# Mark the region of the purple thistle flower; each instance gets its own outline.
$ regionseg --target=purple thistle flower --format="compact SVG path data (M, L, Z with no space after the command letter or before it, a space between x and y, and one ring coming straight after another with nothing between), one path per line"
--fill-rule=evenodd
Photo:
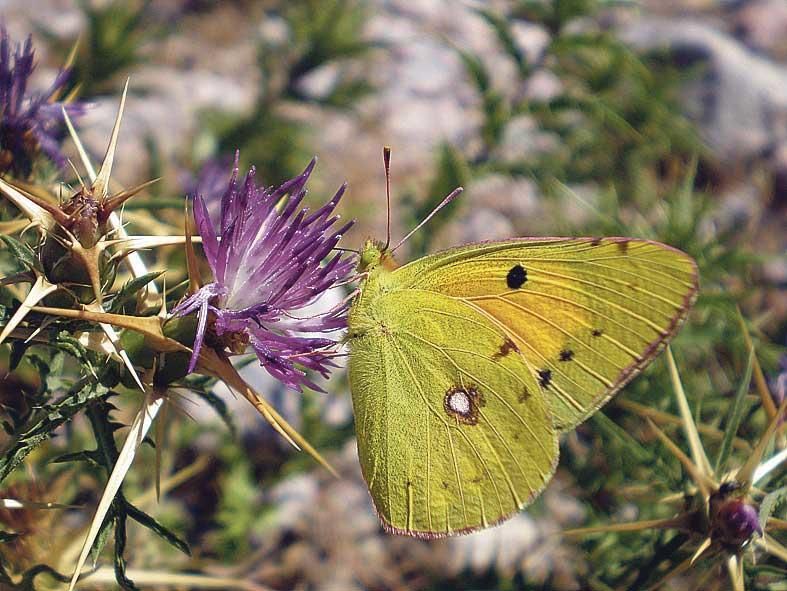
M64 87L70 74L70 69L61 70L46 93L26 93L29 79L35 67L32 38L28 37L24 45L18 43L12 52L10 38L4 25L0 25L0 174L10 170L15 176L26 177L30 175L35 157L41 151L62 168L67 161L60 151L59 135L64 122L62 107L66 109L70 117L76 117L84 112L85 105L81 103L64 104L51 99Z
M221 201L221 217L217 232L202 194L194 196L194 217L214 279L179 304L172 312L180 317L198 311L197 329L189 371L194 369L203 343L219 350L240 354L250 345L267 371L287 386L300 391L303 385L319 390L305 375L305 369L316 370L326 378L333 364L324 349L336 343L330 337L317 337L309 333L325 333L345 327L348 304L344 303L324 313L310 316L306 308L328 289L347 278L354 268L354 260L330 253L353 222L332 230L339 217L332 215L345 189L344 184L329 202L310 215L307 208L298 209L306 193L304 187L315 164L314 159L302 174L274 190L255 186L255 168L249 171L242 183L238 181L237 155L234 171Z

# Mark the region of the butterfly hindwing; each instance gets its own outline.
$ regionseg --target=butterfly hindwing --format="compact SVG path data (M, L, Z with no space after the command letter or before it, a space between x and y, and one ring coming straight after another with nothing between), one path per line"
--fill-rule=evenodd
M350 375L361 465L379 515L389 530L424 537L433 537L485 527L511 516L540 492L551 477L558 459L556 434L538 383L507 333L466 302L446 295L415 289L400 289L395 273L384 272L384 277L369 278L350 315Z
M695 262L682 252L654 241L621 238L546 238L468 245L421 258L392 272L399 285L441 294L462 302L474 309L484 321L504 332L519 349L545 397L556 428L566 430L578 424L613 395L652 359L683 321L699 287Z

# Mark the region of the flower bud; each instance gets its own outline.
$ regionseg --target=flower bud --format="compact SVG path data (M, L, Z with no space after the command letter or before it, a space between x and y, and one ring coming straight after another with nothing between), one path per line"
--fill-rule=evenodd
M734 498L723 501L719 506L714 525L714 532L719 541L725 544L736 546L741 546L750 540L755 532L762 535L762 531L759 522L759 517L757 509L741 499Z
M63 212L72 218L67 228L77 239L84 249L91 249L99 240L103 233L99 227L98 215L99 209L99 202L86 190L80 190L69 199L62 207Z

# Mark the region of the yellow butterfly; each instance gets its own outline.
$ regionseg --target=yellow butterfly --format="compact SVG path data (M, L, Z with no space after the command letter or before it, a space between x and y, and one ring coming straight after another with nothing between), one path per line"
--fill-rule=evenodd
M687 254L658 242L628 238L522 238L496 242L469 244L427 256L398 268L384 244L367 240L361 253L359 269L365 276L348 317L349 371L361 467L379 516L387 531L427 538L466 533L501 522L531 502L551 479L558 461L558 435L584 421L646 366L678 330L699 290L696 263Z

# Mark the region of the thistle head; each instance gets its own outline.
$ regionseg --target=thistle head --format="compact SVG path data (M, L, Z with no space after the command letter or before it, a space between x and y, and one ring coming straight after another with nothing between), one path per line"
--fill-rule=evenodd
M67 201L62 205L61 209L69 218L63 226L76 237L84 248L90 248L97 243L101 235L101 224L99 220L99 213L101 209L101 205L88 190L83 189L77 192Z
M725 547L732 549L739 549L748 543L755 534L763 535L762 529L759 522L759 513L757 508L746 499L741 490L741 485L734 481L728 481L720 484L718 488L711 496L709 500L709 512L711 537Z
M346 325L347 304L341 303L326 311L315 313L310 308L327 290L348 278L354 266L353 261L333 251L352 222L337 227L340 216L333 214L345 190L344 186L324 205L312 213L300 206L306 194L305 186L316 161L311 162L302 174L274 189L258 186L253 167L240 182L237 158L233 173L221 201L220 221L212 219L203 195L194 196L194 217L214 279L181 302L174 310L175 315L183 316L197 311L199 320L189 372L195 368L203 344L223 353L238 354L251 347L268 372L287 386L298 389L305 385L318 389L306 376L305 369L312 369L327 377L332 365L327 349L337 343L328 334Z
M27 178L32 172L35 162L42 153L60 167L65 166L66 160L60 150L60 137L64 122L63 109L73 118L84 113L85 105L81 103L63 103L56 100L58 95L64 88L70 74L68 69L61 70L47 91L40 93L28 92L28 83L35 68L34 53L31 36L22 44L13 45L5 27L0 24L0 174L8 172L18 178Z

